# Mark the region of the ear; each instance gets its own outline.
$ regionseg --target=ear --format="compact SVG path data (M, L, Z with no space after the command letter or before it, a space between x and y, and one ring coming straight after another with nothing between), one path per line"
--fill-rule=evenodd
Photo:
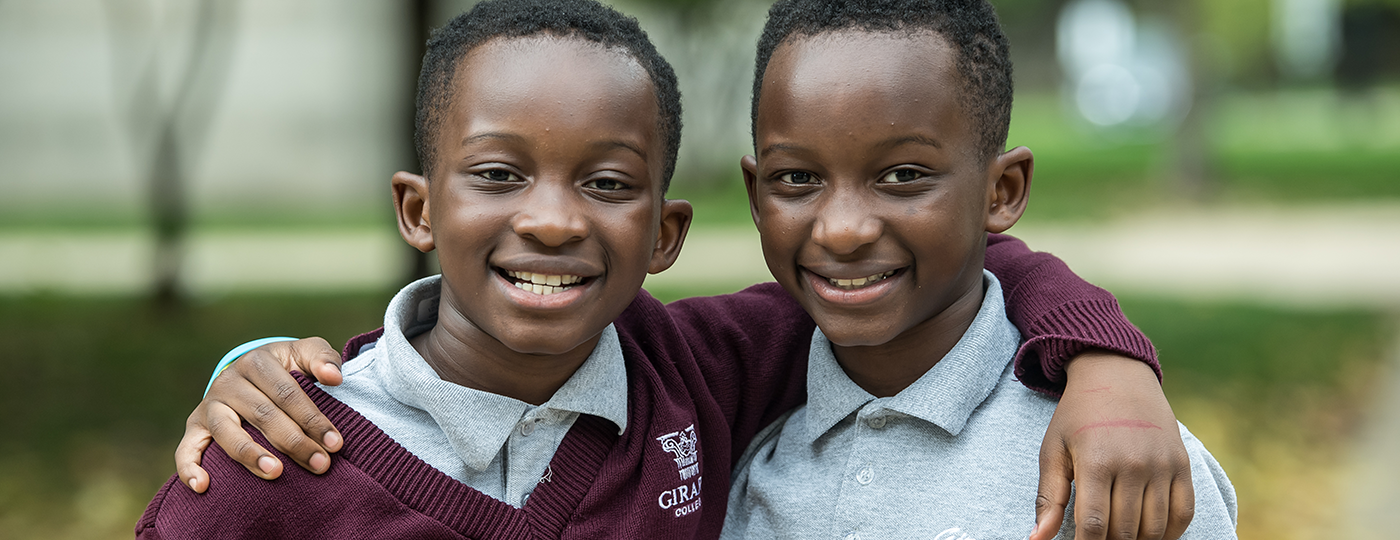
M435 249L430 220L429 187L427 180L423 176L401 171L394 174L391 181L391 188L398 226L402 237L408 244L425 253Z
M756 159L753 155L747 155L742 157L740 163L746 189L748 196L752 219L757 227L760 220L759 213L756 205L757 201L756 194L756 185L758 174Z
M1001 233L1013 226L1020 218L1026 209L1033 172L1033 154L1027 147L1017 147L996 157L988 173L988 209L986 223L986 232Z
M679 255L693 217L693 209L690 203L684 200L663 200L661 210L661 226L648 269L649 274L657 274L671 267L675 262Z

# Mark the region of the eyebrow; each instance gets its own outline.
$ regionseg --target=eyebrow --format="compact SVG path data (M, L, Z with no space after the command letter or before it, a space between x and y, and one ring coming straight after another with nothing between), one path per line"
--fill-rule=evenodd
M467 146L474 143L486 140L500 140L518 143L523 142L523 137L514 134L502 132L487 132L469 136L463 139L462 146Z
M487 132L465 137L462 142L462 146L467 146L474 143L486 140L500 140L515 143L523 143L525 139L519 135L503 132ZM626 149L640 156L644 160L648 159L645 151L635 144L626 141L613 139L594 142L590 145L595 148L606 150L617 148Z
M647 158L646 152L638 146L626 141L614 139L598 141L591 144L593 147L603 150L610 150L614 148L620 148L628 150L636 154L645 161Z
M892 138L881 142L876 146L887 148L893 148L907 144L916 144L928 146L941 149L941 144L935 139L921 135L911 135Z
M786 143L776 143L771 145L767 146L760 150L759 157L764 157L774 152L779 151L799 152L805 150L803 146Z

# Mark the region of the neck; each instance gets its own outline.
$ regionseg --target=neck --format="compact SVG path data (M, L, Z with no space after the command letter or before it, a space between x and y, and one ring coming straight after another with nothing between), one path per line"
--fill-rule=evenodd
M838 362L848 376L860 387L876 397L894 396L915 382L941 360L957 343L970 327L980 309L986 289L979 278L975 287L970 287L948 307L932 317L906 330L890 341L878 345L862 346L841 346L833 343L833 352Z
M520 400L535 405L543 404L565 383L589 357L602 335L595 336L564 354L533 354L516 352L473 324L445 302L440 303L438 323L429 331L410 340L411 344L441 379L455 384Z

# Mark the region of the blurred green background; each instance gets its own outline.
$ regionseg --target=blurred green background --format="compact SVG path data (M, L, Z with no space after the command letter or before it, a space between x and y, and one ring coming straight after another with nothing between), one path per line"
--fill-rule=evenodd
M393 170L416 169L408 142L411 91L425 28L439 25L471 2L287 0L0 0L0 190L0 370L0 538L127 538L145 503L172 471L172 450L217 358L238 342L269 335L323 336L334 344L378 325L388 299L405 281L434 267L396 240L384 188ZM1400 432L1396 379L1399 348L1400 186L1400 0L1200 0L1109 2L1108 13L1130 13L1141 43L1168 43L1164 72L1177 90L1160 116L1096 123L1075 97L1086 91L1063 47L1067 0L994 0L1011 40L1018 77L1010 144L1029 146L1037 155L1032 207L1015 230L1035 248L1052 249L1084 275L1118 293L1125 311L1159 346L1173 408L1224 464L1239 492L1241 538L1386 538L1384 509L1400 500L1394 456ZM763 278L736 164L749 147L748 104L754 42L768 3L758 0L632 0L617 7L638 16L680 75L687 111L682 160L671 195L696 204L696 225L680 265L647 285L665 299L728 292ZM1138 78L1135 92L1151 97L1150 79ZM1128 55L1129 69L1157 61Z

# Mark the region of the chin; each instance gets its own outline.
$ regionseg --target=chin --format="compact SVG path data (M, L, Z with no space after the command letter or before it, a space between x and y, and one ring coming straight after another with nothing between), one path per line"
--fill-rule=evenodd
M898 334L890 333L890 325L870 324L869 319L860 321L863 324L852 324L848 321L836 321L826 324L819 322L818 326L822 329L823 334L836 346L847 347L878 346L889 342Z

